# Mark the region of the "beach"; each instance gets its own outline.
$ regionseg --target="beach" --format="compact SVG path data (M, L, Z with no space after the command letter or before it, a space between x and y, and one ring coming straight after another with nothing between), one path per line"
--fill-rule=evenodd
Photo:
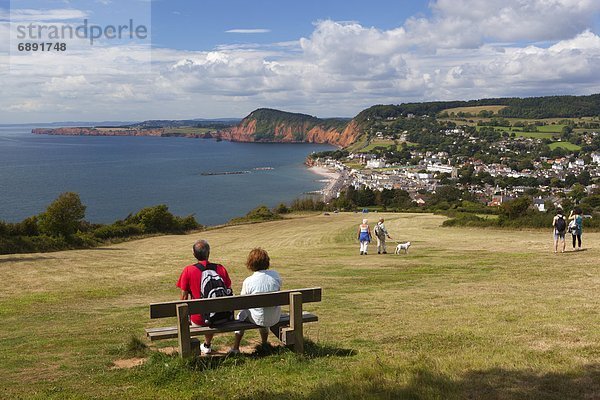
M320 166L313 166L308 168L309 171L325 178L327 178L322 180L327 183L322 190L323 195L325 202L337 196L337 192L341 190L344 182L344 174L337 171L333 170Z

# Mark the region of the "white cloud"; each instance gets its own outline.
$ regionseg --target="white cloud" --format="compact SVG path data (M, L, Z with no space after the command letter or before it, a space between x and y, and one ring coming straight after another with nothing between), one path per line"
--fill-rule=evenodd
M84 11L75 9L51 9L47 10L35 9L10 9L10 18L12 23L25 22L41 22L58 21L81 20L88 17L88 13Z
M24 100L24 101L14 104L9 105L7 108L10 111L24 112L29 113L29 112L41 110L43 107L43 103L37 100Z
M593 0L520 0L486 1L472 0L437 0L432 5L434 17L430 22L432 29L437 32L459 35L465 28L480 39L487 37L502 40L520 41L529 40L535 41L564 39L579 33L589 27L600 10L600 2ZM449 22L451 27L446 26Z
M485 97L557 94L587 94L600 91L600 36L592 28L591 19L598 17L600 1L545 0L490 2L467 0L439 0L431 4L432 16L428 18L410 18L401 26L387 30L362 25L357 22L317 21L310 36L293 41L268 44L222 45L210 51L188 51L169 49L153 49L151 73L139 73L149 64L147 47L129 45L76 48L69 59L55 55L45 55L44 62L32 63L27 57L14 59L12 75L0 75L3 95L0 99L0 121L31 119L31 110L39 120L71 119L73 113L77 113L78 119L134 119L242 116L257 107L267 106L325 116L353 115L371 104L429 100L472 99ZM7 66L6 58L0 57L0 68Z
M405 38L405 32L403 28L387 31L363 27L357 23L341 23L327 20L319 22L310 38L301 38L300 44L306 59L327 73L336 74L345 74L358 79L373 79L394 77L405 73L405 64L400 52L408 47Z
M269 29L264 29L260 28L256 29L242 29L236 28L238 29L232 29L224 31L227 33L246 34L253 34L268 33L272 31Z

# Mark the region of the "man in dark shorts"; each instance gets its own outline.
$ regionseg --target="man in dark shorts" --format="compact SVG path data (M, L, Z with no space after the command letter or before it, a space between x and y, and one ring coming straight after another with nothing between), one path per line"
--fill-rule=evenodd
M562 208L557 208L557 215L554 217L552 225L554 229L554 253L558 252L559 241L562 241L562 248L561 252L564 253L566 244L565 241L565 236L567 229L567 223L565 217L564 217Z
M181 288L181 300L194 299L198 299L202 298L201 286L202 278L202 271L198 266L207 267L210 253L210 246L206 240L197 240L193 246L193 254L199 263L186 266L183 270L177 283L177 287ZM212 264L212 266L223 281L224 285L231 290L231 281L227 271L221 264ZM211 345L213 334L205 334L205 341L200 347L202 354L211 354ZM201 314L194 314L190 316L191 326L206 326Z

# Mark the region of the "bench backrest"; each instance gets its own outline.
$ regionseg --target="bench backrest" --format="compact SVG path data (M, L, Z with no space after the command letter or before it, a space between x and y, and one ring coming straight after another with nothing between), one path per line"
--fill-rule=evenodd
M252 308L290 305L290 294L298 292L302 293L302 303L317 302L321 302L321 288L306 288L302 289L247 295L191 300L184 300L150 304L150 318L153 319L177 316L177 305L182 304L187 304L189 314L198 314L236 310Z

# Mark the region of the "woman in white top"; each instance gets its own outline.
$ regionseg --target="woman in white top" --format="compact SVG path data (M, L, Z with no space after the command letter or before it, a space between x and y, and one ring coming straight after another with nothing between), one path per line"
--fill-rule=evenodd
M282 283L280 275L276 271L268 269L270 265L270 259L267 252L260 248L254 248L249 254L246 263L247 268L254 273L245 279L242 286L241 295L279 291ZM248 321L260 326L259 330L263 346L267 343L268 335L268 328L278 323L280 319L281 309L278 307L253 308L240 311L237 317L238 321ZM239 347L244 331L235 331L235 341L229 353L239 353Z
M361 225L359 225L358 234L358 239L360 243L360 255L367 255L368 248L368 244L369 244L372 238L371 230L367 219L363 219Z

